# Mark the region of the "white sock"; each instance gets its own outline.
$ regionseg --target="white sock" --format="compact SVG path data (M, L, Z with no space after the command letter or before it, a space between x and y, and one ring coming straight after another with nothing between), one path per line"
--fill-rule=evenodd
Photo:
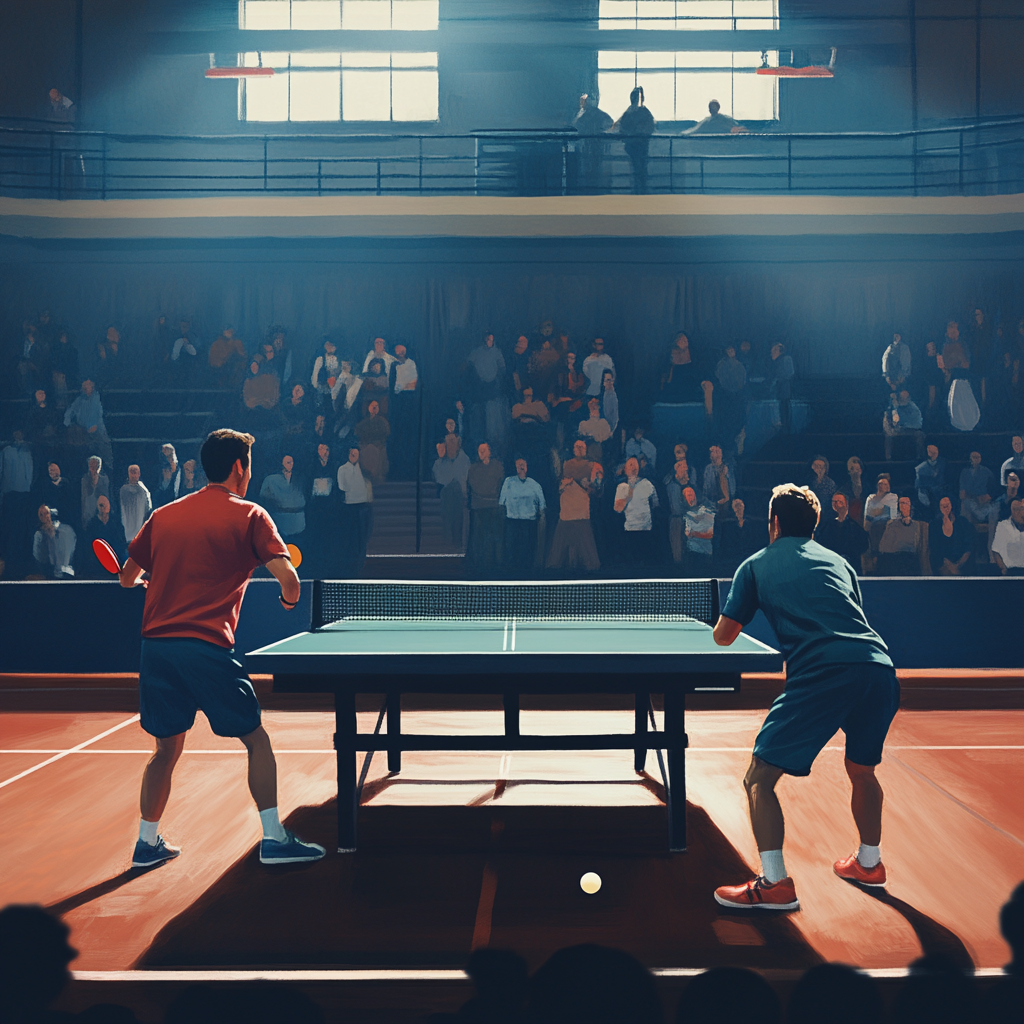
M285 831L279 820L278 811L277 806L259 811L263 829L264 838L274 840L282 843L286 837Z
M861 843L857 855L857 861L863 867L869 869L878 865L881 859L880 846L872 846Z
M153 846L157 845L158 835L159 821L148 821L144 819L140 819L139 836L139 840Z
M762 874L768 882L773 884L787 877L783 856L784 851L780 850L760 851Z

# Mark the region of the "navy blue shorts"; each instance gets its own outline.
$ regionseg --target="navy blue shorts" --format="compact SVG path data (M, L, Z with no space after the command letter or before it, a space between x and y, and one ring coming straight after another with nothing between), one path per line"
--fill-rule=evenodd
M872 766L880 764L884 740L900 701L900 687L893 667L875 663L826 665L813 673L787 682L786 689L774 702L756 739L753 753L758 758L794 776L808 776L815 757L840 729L846 734L846 758L859 765Z
M261 725L261 710L250 680L241 661L235 655L234 650L194 638L143 638L139 676L141 724L146 732L158 738L166 738L188 731L194 723L196 711L203 710L215 735L240 738L252 732Z

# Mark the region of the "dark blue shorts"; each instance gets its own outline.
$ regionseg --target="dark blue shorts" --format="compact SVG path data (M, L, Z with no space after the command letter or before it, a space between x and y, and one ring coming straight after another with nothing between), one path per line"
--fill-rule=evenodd
M774 702L755 742L753 755L791 775L808 776L815 757L840 729L846 734L846 758L857 764L873 767L881 761L883 743L899 705L900 689L893 667L875 663L826 665L813 673L787 682L786 689Z
M203 640L188 638L143 638L140 665L140 699L141 725L146 732L158 738L165 738L188 731L194 723L196 711L203 710L215 735L240 738L252 732L261 725L261 710L250 680L241 661L235 655L234 650Z

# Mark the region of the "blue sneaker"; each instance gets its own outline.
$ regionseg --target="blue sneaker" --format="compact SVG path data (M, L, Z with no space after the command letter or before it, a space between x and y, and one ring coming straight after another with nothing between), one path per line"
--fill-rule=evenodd
M302 841L292 832L286 829L284 842L266 838L261 841L260 852L260 862L266 864L285 864L318 861L326 855L326 849L318 844Z
M169 845L164 841L162 835L158 835L156 845L151 845L140 839L136 844L132 861L132 868L148 868L177 857L180 855L180 849Z

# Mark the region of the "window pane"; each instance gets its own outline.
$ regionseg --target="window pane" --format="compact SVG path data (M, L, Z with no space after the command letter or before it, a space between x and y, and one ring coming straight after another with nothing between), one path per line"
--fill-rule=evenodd
M336 121L340 119L340 71L338 72L314 72L292 73L291 81L290 120L295 121Z
M773 0L737 0L734 4L734 14L737 19L737 29L746 30L773 30L778 28L777 20L777 3Z
M396 30L417 31L434 30L438 29L438 0L394 0L392 7L392 28Z
M396 121L436 121L438 117L438 76L436 71L394 71L392 75L392 118Z
M711 99L717 99L721 105L721 112L732 116L732 72L695 72L677 74L676 117L680 120L701 120L708 115L708 104Z
M342 54L342 68L356 68L379 67L386 68L390 67L390 54L375 52L353 52Z
M680 51L675 54L675 67L680 68L731 68L733 64L733 54L728 51Z
M626 72L613 72L603 71L598 74L598 86L600 97L600 107L615 119L629 107L629 95L634 85L634 76L632 71Z
M757 68L762 66L760 51L737 51L732 54L733 63L733 67L738 68Z
M307 51L303 52L292 52L291 57L291 67L313 67L318 68L339 67L341 56L340 52L324 52Z
M271 77L249 79L245 80L245 108L247 121L288 121L289 74L282 74Z
M342 79L343 119L347 121L389 121L391 112L390 107L390 90L389 85L390 71L343 71Z
M669 30L675 28L675 0L638 0L637 7L637 29Z
M414 52L406 52L400 53L396 52L391 55L391 60L392 67L431 68L437 68L437 52L418 53Z
M674 120L674 106L675 74L671 72L639 74L637 84L643 87L645 104L656 120Z
M239 62L239 66L246 67L256 67L260 66L260 52L247 52L240 55L241 59Z
M672 69L674 66L674 54L671 52L640 52L636 54L636 67L640 69L648 68L663 69Z
M635 66L636 54L632 52L622 51L599 51L598 56L598 67L601 69L624 68L633 69Z
M731 28L732 8L732 0L679 0L677 7L677 16L684 19L693 18L705 18L728 19Z
M341 27L340 0L295 0L292 6L292 30L335 30Z
M245 9L245 29L250 30L287 30L291 27L289 17L290 5L287 0L246 0Z
M761 76L754 74L736 74L733 83L735 108L733 116L739 120L771 120L777 118L777 78L770 76Z
M342 28L346 30L391 30L391 8L389 0L343 0L342 9Z
M289 66L289 60L290 54L286 52L278 52L262 51L260 55L262 62L261 66L286 71Z

